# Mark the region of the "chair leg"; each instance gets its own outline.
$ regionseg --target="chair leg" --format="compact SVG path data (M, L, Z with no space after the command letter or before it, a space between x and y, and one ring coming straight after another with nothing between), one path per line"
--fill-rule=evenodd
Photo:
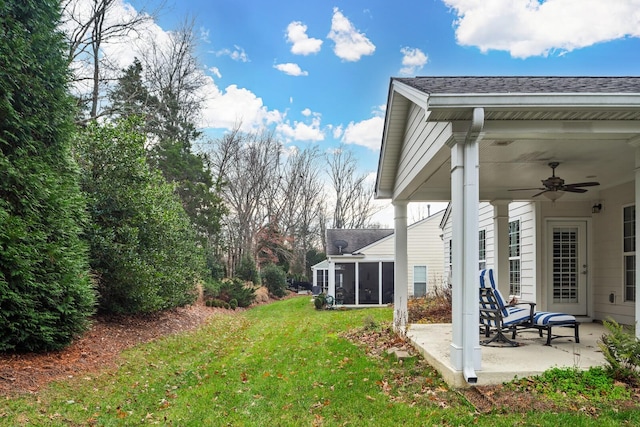
M496 333L494 337L489 340L482 341L481 344L487 346L493 342L506 344L512 347L516 347L520 345L518 343L507 338L508 337L504 335L502 328L497 327L499 328L496 328Z
M578 343L580 343L579 336L579 324L577 321L574 325L575 338L575 342Z

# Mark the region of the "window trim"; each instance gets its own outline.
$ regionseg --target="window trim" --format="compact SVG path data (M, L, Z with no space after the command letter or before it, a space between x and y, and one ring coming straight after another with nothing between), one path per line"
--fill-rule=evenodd
M478 256L479 260L479 271L486 269L486 233L486 229L479 229L479 252Z
M422 297L427 295L428 288L427 284L428 280L428 266L425 264L419 264L413 266L413 296L416 297ZM423 283L422 281L418 282L416 280L416 269L419 268L424 268L424 276L425 280ZM424 282L424 294L417 295L416 291L416 284L423 284Z
M519 219L510 220L508 225L509 245L509 289L510 295L521 296L522 290L522 265L521 261L522 247L522 235L521 220ZM512 224L517 224L517 231L512 231ZM517 242L512 245L512 236L517 237ZM517 273L513 267L517 265ZM513 248L517 248L517 251L512 252Z
M623 301L626 303L635 303L637 300L637 296L635 293L636 286L635 279L635 260L637 249L637 244L636 240L637 234L637 228L635 225L635 204L622 205L622 283L622 287ZM632 221L625 221L625 210L628 208L634 208L634 213ZM633 251L625 251L625 239L633 237ZM634 223L633 234L628 236L626 234L625 225L628 223ZM627 270L627 261L629 258L633 259L634 270ZM633 284L627 283L627 279L629 271L633 271ZM633 291L633 299L627 297L630 286Z

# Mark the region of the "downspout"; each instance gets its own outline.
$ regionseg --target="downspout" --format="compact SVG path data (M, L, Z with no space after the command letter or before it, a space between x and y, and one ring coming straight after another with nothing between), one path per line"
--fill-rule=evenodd
M482 133L484 125L484 108L476 107L473 111L472 122L465 138L464 151L464 232L469 239L465 239L464 256L463 327L463 375L468 384L477 384L477 378L475 370L475 349L479 344L479 335L478 322L479 314L477 277L478 255L478 231L479 176L479 143L482 138ZM476 233L469 233L474 229Z

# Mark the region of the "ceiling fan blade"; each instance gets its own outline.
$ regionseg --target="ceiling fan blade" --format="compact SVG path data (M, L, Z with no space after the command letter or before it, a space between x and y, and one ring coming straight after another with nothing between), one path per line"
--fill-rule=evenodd
M543 189L545 190L533 195L532 197L536 197L540 195L549 191L551 191L547 189Z
M535 187L533 188L524 188L510 189L507 191L521 191L538 190L547 190L546 188L542 187Z
M584 193L588 191L588 190L582 188L570 187L563 187L562 190L563 191L577 193Z
M601 184L598 182L581 182L583 183L579 183L565 184L565 187L584 187L597 186Z

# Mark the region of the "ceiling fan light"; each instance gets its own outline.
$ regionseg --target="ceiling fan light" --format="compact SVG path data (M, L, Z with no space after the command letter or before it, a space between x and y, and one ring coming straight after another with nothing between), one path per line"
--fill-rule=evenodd
M543 193L544 196L553 202L554 202L564 195L564 192L562 191L555 190L553 191L547 191Z

